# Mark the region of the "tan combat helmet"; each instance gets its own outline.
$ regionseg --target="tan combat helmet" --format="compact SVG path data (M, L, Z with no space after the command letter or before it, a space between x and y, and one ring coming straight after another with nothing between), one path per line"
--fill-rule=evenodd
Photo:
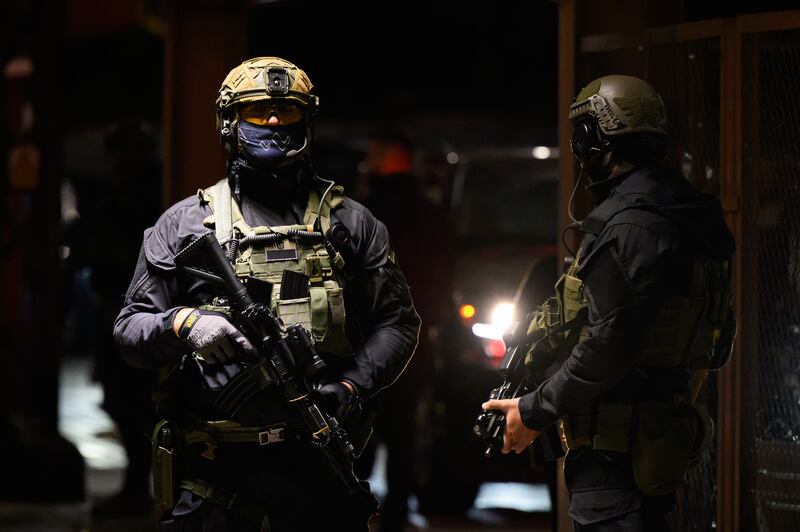
M573 123L588 115L596 118L601 131L604 135L611 136L633 133L653 133L667 135L665 108L661 98L651 85L636 77L621 75L607 75L594 80L581 90L570 107L569 118Z
M236 137L235 132L238 119L237 109L240 104L266 100L281 101L295 105L303 110L307 133L307 139L311 139L312 118L318 107L319 99L311 93L313 86L305 72L290 62L278 57L257 57L245 61L230 71L221 85L216 102L217 129L220 135L220 144L230 152L233 148Z

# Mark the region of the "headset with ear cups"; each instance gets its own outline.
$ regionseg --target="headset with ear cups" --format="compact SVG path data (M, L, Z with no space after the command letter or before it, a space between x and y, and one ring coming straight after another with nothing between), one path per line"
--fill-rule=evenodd
M581 165L586 165L594 160L607 149L609 142L602 134L599 126L596 120L592 118L586 118L576 122L573 127L573 131L570 143L571 149L573 154Z

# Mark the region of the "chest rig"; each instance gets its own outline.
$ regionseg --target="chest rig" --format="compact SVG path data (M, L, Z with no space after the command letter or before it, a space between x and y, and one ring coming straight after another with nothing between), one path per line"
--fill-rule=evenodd
M644 346L637 360L637 367L650 368L701 370L713 370L722 367L730 355L733 322L732 301L733 296L728 271L725 262L696 256L693 265L687 295L671 296L665 299L657 317L646 332ZM556 294L561 323L571 322L582 313L587 313L588 301L579 272L584 262L583 255L588 246L582 246L568 269L556 283ZM578 342L588 338L587 320L576 320L582 327L580 335L572 335ZM595 235L602 229L597 227Z
M335 273L344 267L344 260L326 241L324 235L330 227L330 211L343 203L342 187L334 187L321 206L319 192L311 189L302 224L282 226L265 226L251 227L245 222L238 204L232 196L227 180L223 179L214 186L198 191L198 197L212 209L213 213L204 220L204 226L214 229L218 241L228 252L228 258L232 261L236 274L246 286L248 278L254 278L271 283L273 287L269 304L286 325L299 324L309 331L318 351L346 357L351 352L345 329L346 319L343 290ZM318 221L322 232L314 231Z
M686 393L670 397L632 397L625 401L606 401L602 397L560 419L562 439L568 449L591 448L597 451L610 451L630 453L635 480L640 490L647 495L671 494L682 482L686 471L710 443L713 433L713 423L704 408L694 403L709 370L720 369L730 357L736 328L732 307L732 294L729 272L724 262L697 256L694 261L686 295L666 297L657 316L645 333L644 345L636 360L636 369L686 376ZM563 332L562 357L567 357L576 344L588 339L588 301L580 271L591 259L593 241L605 225L607 219L586 226L587 238L569 268L556 283L556 301L560 323L575 323L574 328Z

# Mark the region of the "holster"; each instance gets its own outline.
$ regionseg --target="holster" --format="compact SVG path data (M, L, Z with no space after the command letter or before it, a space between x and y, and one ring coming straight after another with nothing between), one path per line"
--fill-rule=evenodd
M183 444L183 438L176 424L168 420L161 420L156 425L153 431L151 442L152 446L152 468L154 497L157 503L166 509L174 507L177 491L177 476L176 467L179 461L180 449Z
M673 493L683 482L686 473L692 464L710 443L713 430L710 419L703 408L688 404L677 407L664 403L645 403L637 406L637 419L631 447L631 456L634 476L637 486L645 495L652 496Z

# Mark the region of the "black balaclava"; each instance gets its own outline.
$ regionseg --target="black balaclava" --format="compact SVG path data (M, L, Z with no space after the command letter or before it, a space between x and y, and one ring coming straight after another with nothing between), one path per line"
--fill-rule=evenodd
M237 201L241 201L243 195L263 205L283 208L287 201L299 201L307 192L316 174L306 158L298 158L295 163L269 170L265 170L255 167L241 156L235 155L228 162L228 177L232 192Z

